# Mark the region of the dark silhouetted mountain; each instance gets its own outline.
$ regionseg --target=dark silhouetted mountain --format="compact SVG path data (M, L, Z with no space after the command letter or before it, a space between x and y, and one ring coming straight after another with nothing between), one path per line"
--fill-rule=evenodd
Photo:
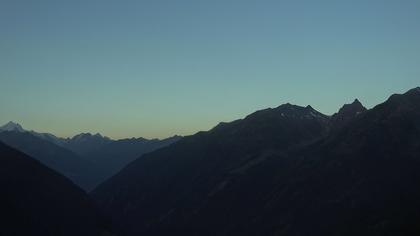
M110 214L115 221L120 223L128 235L135 235L143 233L150 234L156 230L163 234L167 233L180 234L190 232L199 235L205 232L197 231L191 231L198 225L189 225L203 207L220 192L241 178L254 178L247 173L255 167L267 162L274 155L282 155L286 152L320 139L327 134L329 120L326 116L309 107L302 107L286 104L274 109L268 109L256 112L243 119L228 123L222 123L208 132L201 132L189 137L184 138L174 144L145 155L130 164L118 174L97 189L94 195L103 208ZM229 209L227 205L236 198L229 201L224 202L215 209ZM259 187L246 189L254 194L259 194ZM209 225L215 224L220 220L210 218ZM225 229L216 226L214 230L222 233ZM221 213L220 219L228 215L226 211ZM241 197L247 198L245 194ZM271 166L269 170L275 167Z
M337 130L341 128L356 117L357 116L361 115L368 110L362 105L358 99L354 99L356 100L353 103L349 104L345 104L339 111L339 112L334 114L331 118L331 125L333 130Z
M150 139L138 138L124 139L113 141L103 146L96 151L92 152L88 154L87 158L95 163L98 167L102 169L106 176L104 176L103 180L113 175L126 165L131 162L138 158L142 155L149 152L153 151L157 149L171 144L181 139L181 136L173 136L173 137L161 140L157 139Z
M90 190L100 182L100 178L103 174L93 163L64 148L47 141L28 132L5 131L0 133L0 140L10 146L17 149L38 160L45 165L62 174L70 179L80 186L87 190Z
M129 165L94 191L93 195L102 208L120 225L125 235L324 235L418 235L420 231L420 170L420 89L416 88L402 95L393 95L386 102L364 112L356 102L357 109L343 108L340 113L351 118L342 127L331 132L332 119L317 112L310 107L303 108L287 104L275 109L269 109L257 112L241 120L221 124L209 131L186 137L174 144L145 155Z
M90 133L82 133L77 135L72 138L66 140L64 147L82 156L89 156L90 154L99 150L106 145L112 143L112 142L111 138L105 137L98 133L94 135Z
M96 210L88 196L79 188L67 179L54 171L44 166L32 158L12 148L0 143L0 187L1 191L0 198L1 219L0 224L0 235L21 235L36 236L40 235L47 236L54 236L58 235L67 236L81 235L82 236L109 235L105 222Z

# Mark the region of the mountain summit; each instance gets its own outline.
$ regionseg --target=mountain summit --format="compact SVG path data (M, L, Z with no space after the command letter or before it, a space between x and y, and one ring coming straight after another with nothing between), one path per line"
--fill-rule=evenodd
M66 140L66 142L65 147L82 156L89 156L90 154L99 150L106 145L111 143L114 141L109 138L98 133L94 134L88 133L83 133L76 135L73 137Z
M367 110L358 99L356 99L350 104L346 104L341 108L340 109L338 113L336 113L337 116L348 117L357 115Z
M22 126L19 124L11 121L6 124L0 127L0 131L11 131L24 132L27 130L24 130Z
M341 128L346 125L349 121L367 111L367 110L358 99L356 99L350 104L345 104L342 108L341 106L340 110L331 117L331 128L334 130Z

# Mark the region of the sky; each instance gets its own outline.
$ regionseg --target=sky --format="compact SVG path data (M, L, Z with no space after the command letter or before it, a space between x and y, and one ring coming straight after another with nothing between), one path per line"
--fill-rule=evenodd
M345 103L352 102L356 97L369 108L384 101L390 94L399 93L420 85L420 0L370 0L334 1L292 0L288 1L242 0L133 0L69 0L0 0L0 124L10 121L18 122L28 129L52 133L66 137L82 132L101 133L113 138L134 137L160 138L176 135L189 135L201 130L207 130L222 121L226 122L241 118L257 110L289 103L305 106L309 104L324 114L333 114Z

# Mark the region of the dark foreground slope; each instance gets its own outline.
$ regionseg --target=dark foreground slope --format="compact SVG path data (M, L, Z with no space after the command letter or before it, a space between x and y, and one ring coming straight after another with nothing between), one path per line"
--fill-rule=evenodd
M52 170L44 166L37 161L22 153L1 143L0 144L0 212L1 216L0 227L0 235L70 235L110 235L106 232L104 223L93 206L88 196L80 189L69 180Z
M108 214L113 216L127 235L258 235L415 235L420 233L420 151L420 89L414 89L402 95L394 95L384 103L368 111L362 109L343 109L337 118L346 114L352 119L339 119L339 125L332 119L327 118L309 108L303 108L286 105L276 109L260 111L242 120L219 126L210 131L185 138L176 144L154 152L136 161L94 191L93 195Z

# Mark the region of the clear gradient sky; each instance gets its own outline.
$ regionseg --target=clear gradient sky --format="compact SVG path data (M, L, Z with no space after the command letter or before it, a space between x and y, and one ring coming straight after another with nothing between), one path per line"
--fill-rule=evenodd
M98 132L111 137L164 137L176 134L185 135L208 129L220 122L238 119L256 110L288 102L300 105L311 105L323 113L332 114L343 104L357 97L369 108L383 101L392 93L399 93L420 85L420 0L362 0L330 1L298 0L283 1L245 0L150 0L146 1L102 0L35 0L0 0L0 124L12 120L20 123L26 128L68 136L81 132Z

